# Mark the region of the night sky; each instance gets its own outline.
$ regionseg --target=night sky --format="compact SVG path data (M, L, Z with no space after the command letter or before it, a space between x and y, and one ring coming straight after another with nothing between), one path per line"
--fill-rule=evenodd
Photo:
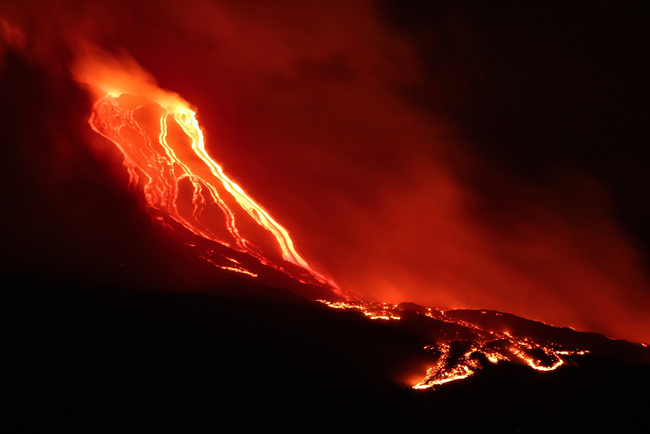
M180 95L195 107L206 135L209 152L241 186L291 232L298 251L311 266L362 298L396 303L406 301L444 308L493 309L552 324L639 342L650 342L650 204L648 104L650 5L644 1L444 1L404 4L398 1L200 1L184 3L168 1L28 1L0 6L0 77L3 207L3 275L18 288L35 287L66 293L71 288L126 288L258 297L268 290L199 261L181 240L161 233L130 191L121 153L86 124L97 91L80 82L83 60L95 55ZM299 305L289 321L304 325L307 311L344 334L345 324L358 333L370 332L369 354L379 354L386 335L354 322L343 324L303 306L281 288L271 294ZM254 326L233 326L247 310L238 300L219 325L233 336L253 334ZM392 394L368 375L368 389L354 398L365 399L372 393ZM271 331L287 330L267 312L254 323L262 327L268 319ZM108 314L92 302L94 328ZM82 320L85 303L77 300L71 317ZM266 379L265 387L274 387L292 376L276 374L276 380ZM303 366L290 357L304 357L293 352L275 363ZM399 408L430 405L406 397ZM359 372L369 361L355 353ZM406 355L418 345L406 341L402 349ZM287 337L278 339L287 349L295 343ZM250 361L239 375L259 367ZM177 336L196 331L194 323ZM389 333L392 345L401 336ZM341 366L336 375L351 375ZM261 341L276 343L267 333ZM37 307L46 313L47 301Z

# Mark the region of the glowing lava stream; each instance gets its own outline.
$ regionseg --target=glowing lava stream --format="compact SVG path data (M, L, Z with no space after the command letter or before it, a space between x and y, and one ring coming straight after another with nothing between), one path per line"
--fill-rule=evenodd
M481 355L491 363L496 364L502 361L524 363L537 371L553 371L566 363L563 357L579 355L583 355L589 352L571 348L560 348L560 346L526 338L517 338L506 332L501 333L481 328L472 323L448 317L443 310L431 308L423 308L423 312L417 313L435 320L465 328L472 336L471 340L437 336L437 344L424 346L425 350L437 356L437 362L428 369L424 378L411 387L415 389L429 389L453 381L468 378L483 367L477 356ZM318 300L331 308L358 311L372 320L401 320L403 313L407 310L398 305L383 303L357 302L333 302L325 300ZM538 358L532 354L537 352ZM540 357L547 359L543 361Z
M278 223L238 185L227 177L220 166L207 154L203 132L196 118L196 113L180 102L177 106L162 107L140 97L141 103L130 110L122 108L118 99L122 96L110 93L95 103L89 123L93 130L113 142L124 155L124 164L130 176L130 185L133 189L139 185L141 175L145 176L144 195L147 207L163 212L194 234L254 257L266 266L272 267L304 283L325 285L342 294L337 285L312 269L295 249L289 233ZM273 236L280 251L282 260L295 265L299 272L282 265L265 251L242 235L237 225L238 219L251 218L258 225ZM218 262L202 254L204 259L223 269L256 277L255 273L248 269L235 259L221 256ZM183 213L179 206L181 183L186 179L191 184L193 209L190 215ZM159 121L159 134L154 140L151 126L146 125L146 115L162 109ZM214 224L214 210L208 209L216 204L224 219L229 239L224 236L221 224ZM180 127L184 135L171 135L170 129ZM183 142L188 140L193 154L189 155Z

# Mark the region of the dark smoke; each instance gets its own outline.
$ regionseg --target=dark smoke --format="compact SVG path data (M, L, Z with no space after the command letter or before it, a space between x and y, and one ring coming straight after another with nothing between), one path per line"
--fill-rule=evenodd
M647 258L642 255L648 241L645 225L647 190L647 133L640 123L648 65L639 65L647 6L574 3L570 6L533 4L524 9L504 1L490 7L465 1L455 7L445 2L406 7L393 2L208 2L56 2L1 6L5 46L55 74L75 76L74 65L89 47L98 47L120 59L132 59L156 78L161 87L178 93L197 107L212 154L246 190L292 232L300 254L344 287L367 298L441 306L498 309L548 322L649 342Z

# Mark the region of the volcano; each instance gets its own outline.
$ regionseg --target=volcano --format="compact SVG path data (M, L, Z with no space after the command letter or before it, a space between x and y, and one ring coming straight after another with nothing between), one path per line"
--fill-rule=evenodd
M146 7L127 13L142 40L114 30L128 21L96 18L104 7L87 3L85 27L50 28L11 9L0 17L2 168L4 238L2 260L6 391L12 423L28 428L71 427L86 429L262 430L427 429L453 432L487 428L500 431L643 430L647 424L645 392L650 384L647 308L645 201L633 200L644 195L645 130L636 120L637 98L599 80L618 74L604 67L585 87L605 86L590 111L564 79L581 66L604 66L600 56L584 53L579 66L564 67L565 55L583 46L573 30L550 32L548 45L536 40L546 16L509 8L497 30L486 24L496 13L477 5L406 8L387 1L332 15L344 36L339 43L297 23L331 24L327 15L296 7L274 11L198 2L182 12L162 1L160 20L150 20ZM495 55L483 46L475 52L481 80L468 73L466 24L494 40L523 33L516 23L523 18L533 24L528 42L542 50L523 58L555 65L540 82L560 86L554 93L537 92L525 79L537 76L515 60L527 44L498 45L512 51ZM648 30L631 24L619 39L628 42L629 55L603 47L605 58L636 66L634 33ZM605 162L607 144L620 125L629 145ZM486 148L466 146L440 111L447 113ZM178 95L160 88L126 51L147 65L163 83L197 102L198 110ZM581 28L594 38L607 13L591 10ZM615 7L618 21L633 24L641 7ZM203 10L207 25L187 26L182 19ZM461 91L477 79L487 86L479 97ZM176 44L165 37L170 25L191 44ZM619 85L643 95L645 77ZM51 9L59 25L72 19L60 4ZM419 58L426 85L413 78L413 56ZM612 114L609 102L628 101L620 119ZM518 105L517 88L541 100ZM593 122L611 120L599 133L584 133ZM455 101L431 83L451 85ZM524 76L502 83L512 66ZM211 34L219 16L240 24L231 29L226 20ZM423 16L439 19L435 32ZM342 16L363 18L348 27ZM146 44L150 37L165 43Z
M50 77L16 58L9 59L5 73L25 87L5 89L4 121L13 143L3 174L5 185L17 186L9 191L11 211L4 214L4 227L22 228L8 235L5 245L3 304L12 408L25 425L130 427L133 420L152 426L211 427L239 430L282 426L299 428L313 422L322 427L351 426L372 429L416 427L452 430L491 426L505 429L542 430L561 428L644 426L647 402L641 397L650 383L647 346L533 321L502 312L481 310L444 310L409 303L393 304L344 300L334 290L290 278L284 273L267 271L266 283L198 259L196 235L165 229L122 188L109 189L99 198L94 190L117 184L110 174L87 170L98 158L92 151L79 153L93 137L85 128L87 94L75 83ZM46 125L58 125L58 135L42 129L31 130L22 114L27 108ZM65 152L61 157L61 144L75 148L75 165L66 165ZM263 275L265 266L252 258L248 265ZM110 212L111 224L101 217ZM223 254L237 253L222 246ZM118 208L120 220L112 220Z

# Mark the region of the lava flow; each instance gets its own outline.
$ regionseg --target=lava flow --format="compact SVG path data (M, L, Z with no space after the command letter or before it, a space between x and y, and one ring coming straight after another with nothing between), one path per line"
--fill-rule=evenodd
M93 130L112 141L124 155L124 164L129 172L131 189L143 188L146 207L150 209L158 220L169 225L169 219L197 236L254 258L262 264L282 272L303 283L330 287L337 293L342 294L335 284L311 268L295 249L289 233L278 223L238 185L227 177L222 168L207 154L203 132L193 111L181 100L174 106L163 107L144 98L110 94L96 102L89 122ZM199 253L202 258L222 269L257 278L257 273L235 258L208 248Z
M355 302L334 302L318 300L332 308L360 312L368 318L376 320L400 320L405 316L418 317L418 321L427 323L427 328L436 331L431 333L431 339L436 341L424 348L435 360L434 364L428 368L424 378L418 380L411 386L415 389L426 389L457 380L465 379L484 367L486 363L496 364L500 362L508 362L524 364L538 371L552 371L571 361L571 356L584 355L590 351L572 345L555 343L532 337L517 337L506 331L502 332L491 330L468 321L456 318L451 314L439 309L406 304L397 305L385 303Z

